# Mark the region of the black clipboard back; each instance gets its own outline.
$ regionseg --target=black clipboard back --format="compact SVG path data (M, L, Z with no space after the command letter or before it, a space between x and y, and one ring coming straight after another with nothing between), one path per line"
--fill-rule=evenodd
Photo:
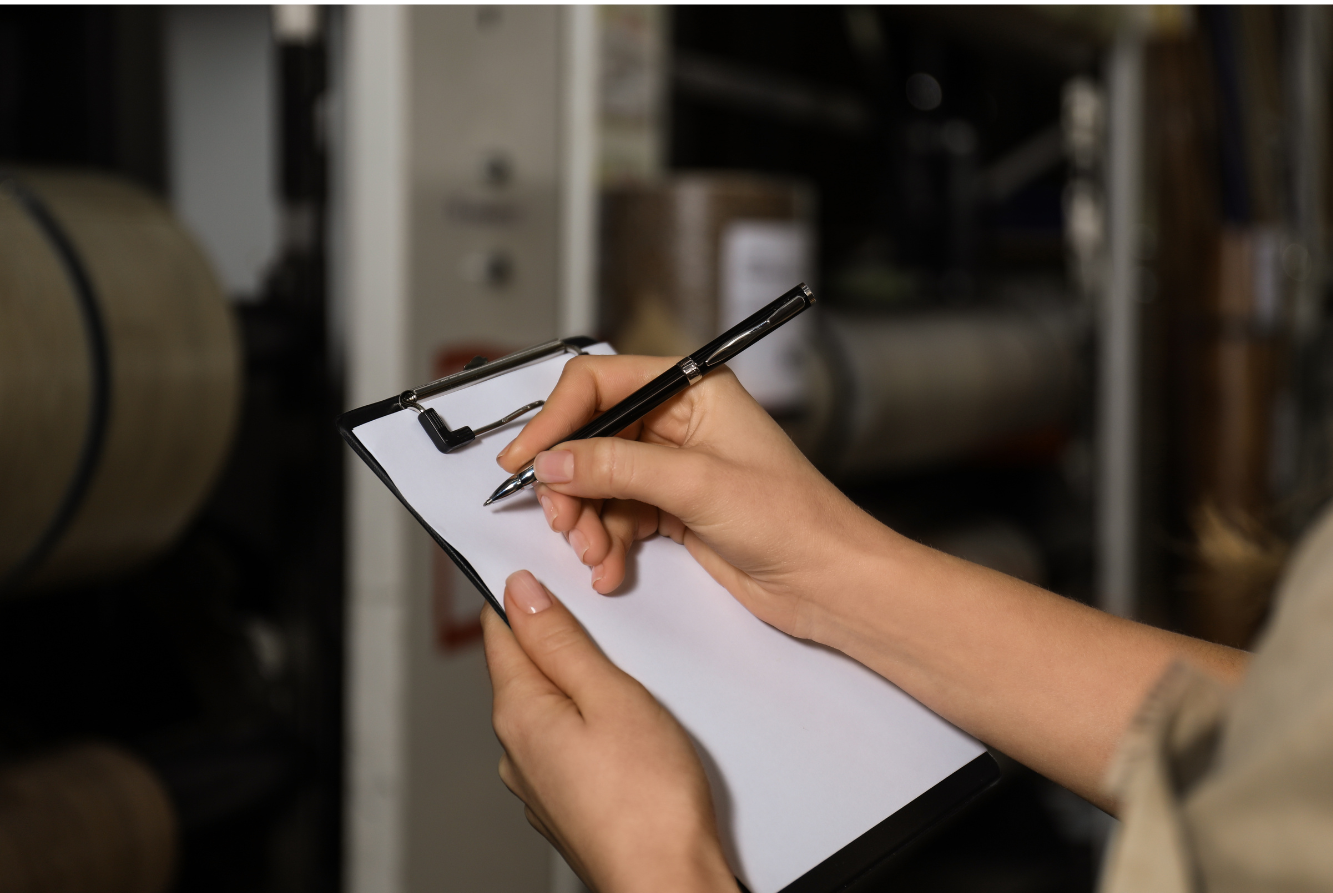
M1000 769L994 758L987 751L966 764L853 841L785 888L780 893L866 893L881 889L877 883L884 870L903 849L965 808L999 781Z

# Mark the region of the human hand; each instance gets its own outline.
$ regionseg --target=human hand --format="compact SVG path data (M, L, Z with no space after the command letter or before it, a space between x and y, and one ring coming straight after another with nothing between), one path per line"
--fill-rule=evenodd
M600 411L606 410L672 365L669 358L622 356L571 359L544 407L496 459L511 474L536 456L537 493L551 527L564 535L591 572L593 588L609 595L624 581L627 549L637 540L660 533L676 539L725 588L759 618L793 635L834 644L828 601L835 593L860 591L859 581L848 581L847 571L868 565L863 556L883 554L889 532L852 503L815 469L727 368L714 372L615 437L558 443Z
M518 571L507 579L504 601L510 627L488 606L482 613L486 658L493 689L493 725L504 750L499 773L506 786L525 803L528 821L553 844L585 883L596 893L673 890L691 893L737 889L719 846L709 786L697 755L683 729L641 684L611 664L572 615L527 571Z

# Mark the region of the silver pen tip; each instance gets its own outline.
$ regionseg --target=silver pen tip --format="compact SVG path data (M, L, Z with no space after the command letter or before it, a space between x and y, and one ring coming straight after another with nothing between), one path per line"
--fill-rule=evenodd
M487 506L500 500L505 499L517 492L521 487L518 481L512 478L504 483L492 493L488 499L484 502L483 506Z
M521 491L533 481L534 477L531 473L531 465L510 478L494 491L484 505L489 505L494 502L505 499Z

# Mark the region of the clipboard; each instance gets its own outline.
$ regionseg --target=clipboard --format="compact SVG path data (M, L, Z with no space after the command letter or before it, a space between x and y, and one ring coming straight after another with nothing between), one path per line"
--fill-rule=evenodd
M584 337L552 341L487 363L479 357L460 372L343 414L336 422L343 438L426 530L502 618L505 613L497 595L510 571L528 566L560 597L612 660L641 681L690 733L712 785L724 850L743 890L754 893L828 893L864 888L905 845L967 804L999 778L998 766L981 745L940 719L889 683L837 652L787 636L751 616L674 542L660 538L642 542L630 560L639 569L622 594L609 597L592 592L584 569L560 537L549 530L534 497L517 496L480 515L479 505L501 474L483 445L486 433L514 424L548 394L568 358L584 353L611 354L612 348Z

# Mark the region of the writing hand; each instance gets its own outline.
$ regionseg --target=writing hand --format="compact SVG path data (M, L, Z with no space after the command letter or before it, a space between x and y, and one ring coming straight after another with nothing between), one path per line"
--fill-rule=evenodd
M564 534L590 572L594 589L611 594L624 579L626 552L636 540L661 533L679 541L719 583L760 618L793 635L827 641L818 627L828 624L820 600L822 595L855 586L839 581L839 573L863 554L882 554L892 534L849 501L811 465L769 415L746 393L729 369L717 370L616 437L558 443L561 439L662 372L672 361L668 357L578 357L567 364L559 382L543 408L498 458L503 468L514 472L536 456L537 493L553 529Z

